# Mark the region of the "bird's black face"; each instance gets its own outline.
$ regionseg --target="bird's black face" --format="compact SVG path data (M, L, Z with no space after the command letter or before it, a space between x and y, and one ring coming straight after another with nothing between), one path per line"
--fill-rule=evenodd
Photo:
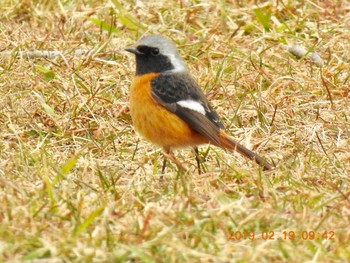
M144 45L140 45L135 48L127 48L126 51L130 52L136 55L136 75L141 75L149 73L159 73L170 70L174 69L170 59L165 55L161 54L159 48Z

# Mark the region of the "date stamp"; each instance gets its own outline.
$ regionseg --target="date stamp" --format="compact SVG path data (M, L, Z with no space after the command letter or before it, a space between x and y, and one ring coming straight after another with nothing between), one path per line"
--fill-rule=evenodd
M261 233L257 233L253 231L230 231L228 241L252 240L292 240L290 241L297 240L335 240L335 235L334 231L297 231L289 230L287 231L278 232L272 231L262 231Z

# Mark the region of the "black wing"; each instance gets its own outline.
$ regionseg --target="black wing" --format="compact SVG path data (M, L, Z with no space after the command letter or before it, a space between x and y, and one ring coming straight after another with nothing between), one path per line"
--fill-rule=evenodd
M151 83L152 95L155 100L170 111L174 113L187 123L188 123L191 128L206 136L213 142L220 145L219 138L219 133L220 129L224 129L224 127L215 111L211 106L198 85L188 73L164 73L153 79ZM201 104L205 110L205 114L195 110L182 106L177 103L180 101L193 101Z

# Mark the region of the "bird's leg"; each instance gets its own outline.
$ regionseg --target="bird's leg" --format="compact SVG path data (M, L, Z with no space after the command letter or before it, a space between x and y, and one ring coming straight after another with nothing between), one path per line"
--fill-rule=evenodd
M170 153L170 148L164 148L164 158L162 168L162 174L164 174L166 166L167 160L167 155L171 154Z
M194 148L196 159L198 169L198 173L201 174L201 170L200 163L201 165L200 158L198 147L194 147Z
M167 159L169 159L176 164L177 167L181 170L187 172L187 169L171 154L170 149L171 148L164 148L164 153L163 151L164 157L165 157L163 162L162 173L164 173L166 166Z

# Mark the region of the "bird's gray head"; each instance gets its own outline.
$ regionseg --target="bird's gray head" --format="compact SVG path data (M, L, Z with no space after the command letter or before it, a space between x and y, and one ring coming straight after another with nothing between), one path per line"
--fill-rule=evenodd
M126 48L126 51L130 52L136 55L136 74L141 75L149 73L174 72L182 72L186 71L186 67L184 63L178 53L175 46L168 38L158 35L151 35L141 39L132 47Z

